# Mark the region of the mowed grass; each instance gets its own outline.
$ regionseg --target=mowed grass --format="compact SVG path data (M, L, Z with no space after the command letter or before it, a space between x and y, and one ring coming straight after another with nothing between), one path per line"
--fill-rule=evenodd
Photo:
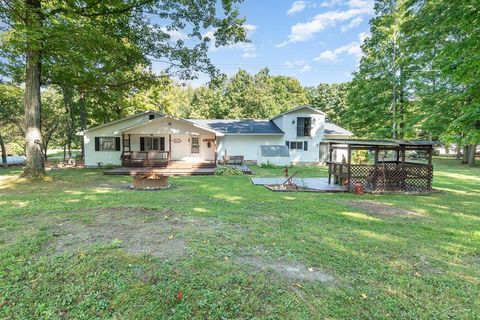
M126 319L364 319L368 318L435 319L479 319L480 313L480 169L463 166L452 160L436 159L434 187L443 190L430 196L329 194L315 193L276 193L251 184L249 176L173 177L171 189L162 191L135 191L128 189L130 177L104 176L101 170L69 169L50 171L47 181L31 183L18 178L20 171L16 168L0 171L0 318L25 319L88 319L103 318ZM318 272L334 280L328 281L289 276L277 266L300 266L300 273ZM170 250L179 250L178 254L156 255L135 251L142 243L166 246L176 241ZM299 176L325 176L326 170L321 167L294 167L290 172L299 172ZM282 169L252 168L258 176L282 176ZM416 214L382 215L382 207L402 209ZM355 203L364 200L379 206L374 213ZM62 246L70 238L72 246ZM94 235L88 229L102 234Z

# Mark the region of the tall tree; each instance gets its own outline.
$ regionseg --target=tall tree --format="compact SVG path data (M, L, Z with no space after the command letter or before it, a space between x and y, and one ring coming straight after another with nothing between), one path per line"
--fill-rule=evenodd
M442 136L444 140L458 143L466 146L465 155L470 165L474 165L476 145L480 143L480 77L478 71L480 67L480 11L477 1L457 1L437 0L433 1L419 0L409 0L409 6L410 22L406 25L405 30L409 37L410 48L410 55L416 64L426 69L431 69L434 73L429 76L429 81L425 82L426 76L416 75L417 93L421 101L430 101L430 107L426 110L429 115L430 122L443 125ZM425 83L430 84L430 90L425 90ZM431 92L438 93L432 97Z
M343 126L346 125L348 126L348 122L343 122L343 117L348 107L347 101L348 89L349 83L332 84L322 83L315 87L311 87L307 89L308 91L309 105L326 113L329 119L336 124Z
M7 59L7 63L16 64L25 56L25 71L23 81L25 81L25 116L27 163L24 173L27 177L38 178L44 174L44 163L41 154L41 82L47 83L49 79L41 79L42 64L58 64L62 57L75 71L77 59L72 59L75 53L88 63L84 66L114 71L118 69L111 63L114 59L101 63L90 55L103 48L109 58L117 52L131 52L136 63L126 60L125 65L133 69L142 59L145 65L149 65L148 56L164 62L166 73L175 73L186 78L194 76L196 71L207 71L213 74L216 70L209 60L207 54L209 44L212 39L204 35L206 29L214 29L215 45L220 46L245 39L246 31L242 26L245 19L240 19L238 11L234 6L236 0L222 0L219 7L216 0L208 0L200 2L193 0L179 2L174 0L116 0L100 1L86 0L80 1L14 0L0 2L0 17L9 36L3 35L1 51L2 57ZM182 32L188 33L189 41L180 40L172 41L171 33ZM76 52L69 50L71 43L70 38L78 37ZM86 90L80 90L80 97L84 102ZM2 66L1 71L10 71L10 66ZM102 72L103 79L110 73ZM162 22L155 23L152 17ZM99 35L95 40L90 35ZM103 32L90 32L96 30Z
M349 90L348 101L349 108L346 113L345 118L350 125L351 129L361 136L382 138L389 137L396 139L410 136L414 133L407 131L405 126L409 112L408 86L406 72L409 68L405 58L405 46L402 28L406 20L406 9L405 0L377 0L375 4L376 17L371 20L371 35L365 41L362 47L364 54L361 60L359 71L355 73Z

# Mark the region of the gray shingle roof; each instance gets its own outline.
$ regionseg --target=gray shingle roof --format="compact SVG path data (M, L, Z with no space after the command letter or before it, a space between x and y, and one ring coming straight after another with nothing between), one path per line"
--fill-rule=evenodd
M281 134L285 133L272 121L268 120L253 120L249 119L245 120L238 120L216 119L187 119L190 121L200 126L206 127L219 132L226 134Z
M325 128L324 132L325 134L340 135L353 135L353 133L332 123L330 122L326 122L325 124Z

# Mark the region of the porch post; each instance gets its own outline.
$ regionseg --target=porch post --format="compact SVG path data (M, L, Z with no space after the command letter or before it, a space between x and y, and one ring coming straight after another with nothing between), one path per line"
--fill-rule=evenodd
M171 160L171 150L172 152L171 143L172 143L171 134L169 134L169 149L168 160L169 164Z
M217 156L218 158L217 149L217 137L215 134L214 147L214 161L216 167L217 165Z

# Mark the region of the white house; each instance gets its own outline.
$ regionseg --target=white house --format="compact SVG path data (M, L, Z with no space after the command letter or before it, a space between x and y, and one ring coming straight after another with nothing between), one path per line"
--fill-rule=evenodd
M334 138L346 139L352 136L351 132L327 121L325 113L308 106L301 106L278 115L271 119L263 120L247 120L183 119L170 116L153 111L148 111L86 130L84 134L85 154L85 166L92 167L101 164L110 164L128 166L165 166L175 161L202 163L215 163L225 156L242 156L246 162L257 162L261 145L287 145L291 163L318 163L327 160L328 144L321 141ZM341 160L341 154L337 154L337 160Z

